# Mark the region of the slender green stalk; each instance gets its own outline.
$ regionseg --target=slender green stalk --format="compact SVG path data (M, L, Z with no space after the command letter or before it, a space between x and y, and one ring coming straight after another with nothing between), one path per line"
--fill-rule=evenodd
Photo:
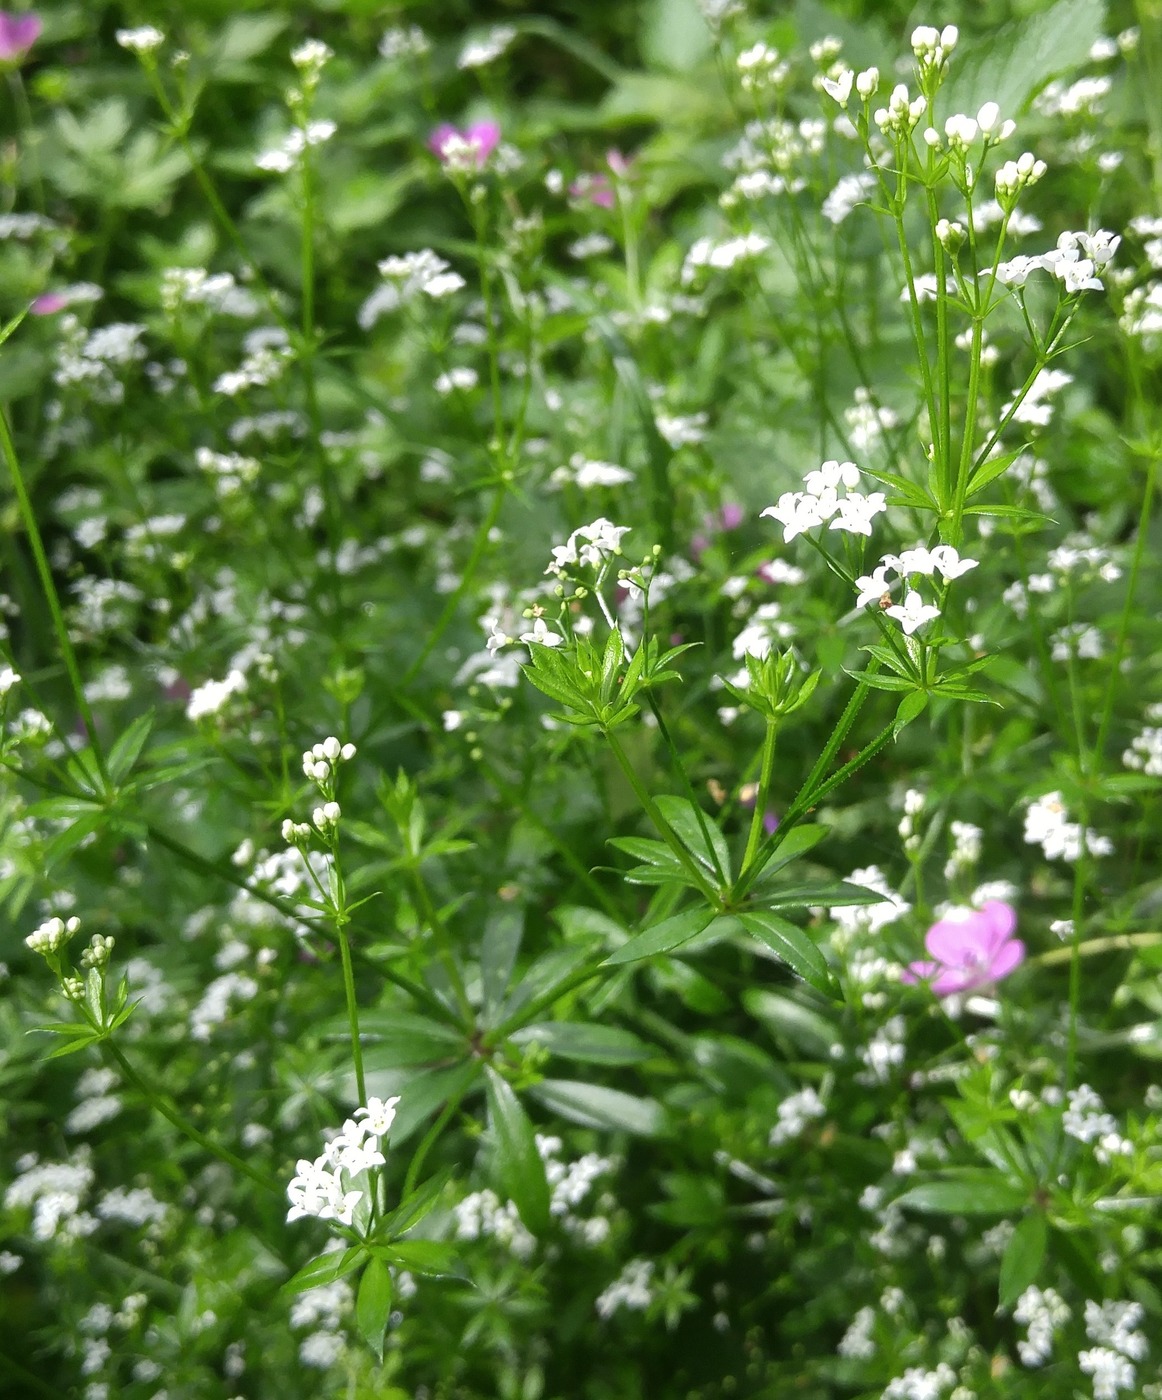
M401 1191L401 1200L406 1200L415 1189L418 1182L420 1172L428 1154L457 1111L470 1085L465 1085L452 1095L417 1147L408 1168Z
M742 868L743 876L749 871L760 844L776 750L777 723L768 718L762 748L760 773L755 796L755 803Z
M281 1197L284 1192L283 1186L211 1138L186 1119L166 1097L160 1094L141 1076L112 1039L107 1037L100 1040L101 1050L113 1060L122 1076L146 1101L150 1107L196 1144L266 1190Z
M73 692L78 710L85 728L105 793L109 793L112 788L93 713L85 693L77 660L68 631L56 586L44 547L43 541L14 446L5 412L0 407L0 446L10 471L16 495L21 519L28 537L44 596L52 618L54 632Z
M1113 952L1134 951L1138 949L1162 945L1162 931L1145 931L1140 933L1104 936L1079 942L1072 940L1068 946L1049 951L1026 960L1026 966L1031 968L1053 966L1069 963L1071 967L1074 960Z
M679 840L653 799L639 779L613 730L607 730L606 737L614 756L643 809L666 844L678 859L691 878L714 908L720 907L719 896L693 858Z

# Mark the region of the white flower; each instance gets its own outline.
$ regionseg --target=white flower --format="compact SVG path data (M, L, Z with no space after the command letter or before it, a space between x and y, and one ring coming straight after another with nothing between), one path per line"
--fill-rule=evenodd
M885 609L886 614L898 621L906 634L911 635L922 625L940 616L940 610L933 605L924 604L919 592L908 590L903 605L898 604Z
M816 470L808 472L804 480L805 489L811 494L821 498L828 490L835 492L841 484L849 490L859 487L861 481L859 470L853 462L847 461L841 463L833 459L826 461Z
M544 572L560 575L566 565L601 567L607 557L615 556L621 553L621 538L631 527L614 526L608 519L601 517L590 524L573 531L565 545L552 547L553 560Z
M13 687L21 681L22 677L10 667L6 667L0 670L0 697L6 696Z
M481 39L469 42L462 50L456 65L462 70L485 66L504 53L517 36L517 31L510 26L497 26Z
M395 1096L385 1100L369 1097L367 1105L356 1110L355 1118L366 1118L368 1129L378 1137L386 1136L390 1130L396 1113L396 1107L400 1101L400 1096Z
M552 647L559 646L563 640L561 636L548 628L543 618L537 617L534 621L532 630L521 634L519 641L528 644L537 644Z
M127 50L141 54L151 53L165 41L165 35L154 26L142 26L130 29L120 29L116 31L115 37L118 44Z
M882 563L870 575L862 576L855 581L858 591L856 607L862 608L873 602L878 603L891 588L886 576L890 565Z
M843 108L847 106L856 76L854 71L849 68L843 68L836 77L819 76L818 81L820 88Z
M859 493L850 492L838 502L838 517L831 520L829 528L843 530L868 536L872 533L871 522L875 515L886 510L886 502L885 493L875 492L865 496Z
M784 542L789 543L797 536L823 523L827 517L822 514L820 498L801 492L787 492L780 497L778 502L762 511L760 517L772 517L784 526Z

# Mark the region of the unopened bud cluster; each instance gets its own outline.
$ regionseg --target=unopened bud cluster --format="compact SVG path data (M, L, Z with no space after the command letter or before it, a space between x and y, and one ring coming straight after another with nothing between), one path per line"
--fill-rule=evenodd
M115 942L114 937L97 934L91 938L89 945L81 955L80 960L82 966L87 969L101 969L108 965Z
M1019 195L1023 189L1039 181L1047 171L1046 163L1042 160L1035 158L1031 152L1024 152L1019 158L1005 162L995 173L995 181L997 200L1006 212L1011 211Z
M49 918L25 938L25 944L31 950L48 958L59 952L69 938L80 929L80 920L74 916L65 921L58 917Z
M333 735L315 744L301 756L304 775L314 783L326 797L333 798L336 769L340 761L349 761L357 752L356 745L349 743L343 744Z

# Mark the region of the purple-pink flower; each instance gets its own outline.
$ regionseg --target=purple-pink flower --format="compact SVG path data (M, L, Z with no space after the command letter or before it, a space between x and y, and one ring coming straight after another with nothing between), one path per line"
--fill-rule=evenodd
M972 991L999 981L1017 968L1025 957L1025 944L1012 936L1016 926L1016 911L1002 901L990 901L980 910L941 920L931 927L924 943L932 960L914 961L903 975L905 983L927 982L939 997Z
M429 147L442 163L455 165L474 164L478 169L483 167L488 158L500 142L501 132L498 122L488 120L471 123L462 131L448 123L441 124L432 132L428 142Z
M32 13L16 14L0 11L0 62L20 61L39 37L43 28L43 21Z

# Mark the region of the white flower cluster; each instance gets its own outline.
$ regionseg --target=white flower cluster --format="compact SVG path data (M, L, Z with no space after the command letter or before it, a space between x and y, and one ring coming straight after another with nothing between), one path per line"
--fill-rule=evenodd
M503 1203L491 1189L485 1188L462 1199L454 1208L456 1238L461 1240L494 1239L522 1261L529 1259L535 1250L536 1240L520 1221L516 1206L510 1201Z
M840 952L845 951L853 936L864 931L874 933L910 912L911 906L891 889L879 868L875 865L855 870L847 879L847 883L864 887L882 895L883 899L875 904L833 907L828 910L828 918L838 926L839 938L834 935L832 940Z
M627 1263L618 1278L599 1295L595 1302L596 1311L602 1320L607 1320L622 1308L634 1311L644 1311L650 1304L653 1298L651 1283L654 1271L654 1262L644 1259L634 1259Z
M483 38L471 41L462 49L457 61L458 69L465 70L485 66L501 56L510 46L517 36L517 31L510 26L498 26L492 28Z
M1009 118L1001 122L999 105L994 101L989 101L982 105L975 118L961 113L946 118L944 130L945 137L951 149L963 156L979 137L983 137L986 148L995 142L1009 139L1015 132L1017 124ZM931 129L924 132L926 145L934 146L938 143L932 139Z
M1050 423L1054 410L1053 398L1072 382L1072 376L1063 371L1045 367L1037 375L1022 401L1018 405L1015 399L1006 403L1001 410L1002 419L1011 413L1013 422L1044 427Z
M740 83L744 91L753 91L781 86L786 80L790 71L789 65L782 59L778 51L760 42L743 51L737 58L737 68L740 75Z
M973 824L961 821L952 821L950 825L950 833L953 839L953 846L944 870L945 878L950 881L976 865L981 856L983 830Z
M1025 817L1024 838L1027 843L1040 845L1047 859L1062 859L1072 863L1079 858L1082 848L1082 833L1081 824L1068 820L1068 810L1059 791L1043 795L1030 805ZM1086 851L1093 856L1111 855L1113 847L1109 839L1088 830L1085 834Z
M777 504L762 510L761 517L772 517L784 526L784 542L789 543L799 534L830 522L829 528L871 536L871 520L886 508L885 493L876 492L866 495L856 489L861 483L860 473L854 463L829 460L804 478L804 491L782 493ZM846 494L841 498L837 492L841 485Z
M707 434L708 414L700 412L685 416L656 415L655 420L658 431L672 449L676 450L684 446L698 444L705 441Z
M634 478L634 473L617 464L596 460L587 459L584 454L577 452L571 457L569 463L556 468L550 476L550 482L555 485L574 485L584 490L602 487L613 487L631 482Z
M1052 1357L1054 1334L1068 1322L1071 1316L1070 1308L1053 1288L1042 1289L1031 1285L1021 1294L1014 1311L1014 1319L1028 1329L1026 1338L1018 1341L1017 1350L1022 1363L1028 1367L1040 1367Z
M245 674L235 667L221 680L210 680L194 689L187 704L186 713L188 719L195 721L208 717L220 715L232 697L244 693L248 684Z
M1134 737L1129 748L1123 752L1123 763L1128 767L1154 777L1162 777L1162 727L1145 727L1141 733Z
M1022 288L1031 273L1037 270L1047 271L1061 282L1067 295L1075 295L1086 290L1104 290L1104 285L1097 274L1104 271L1114 257L1121 239L1107 230L1099 230L1095 233L1065 231L1059 236L1056 248L1040 255L1020 255L997 266L997 280L1006 286Z
M327 44L317 39L308 39L293 49L290 56L294 66L304 73L308 81L316 80L326 64L333 56L333 52Z
M416 25L394 27L386 32L380 42L378 49L380 56L389 62L403 58L422 57L431 51L431 42L422 29Z
M920 545L901 554L886 554L871 575L862 576L855 581L858 591L856 607L861 609L872 603L881 604L892 587L887 575L892 572L899 578L931 577L938 573L947 583L978 566L979 561L960 557L956 549L948 545L939 545L931 549ZM897 604L884 608L885 614L898 621L907 635L914 633L919 626L940 616L940 610L934 605L924 603L918 591L908 586L903 604Z
M466 282L459 274L451 270L449 264L429 248L415 252L391 256L379 262L378 269L384 280L398 292L398 304L406 303L422 293L436 299L441 299L464 287Z
M127 50L142 55L153 53L165 40L165 34L154 26L141 26L135 28L117 30L115 36L117 44Z
M1094 1156L1107 1166L1115 1157L1132 1155L1134 1145L1119 1133L1116 1119L1104 1109L1103 1101L1091 1086L1083 1084L1067 1093L1067 1105L1062 1116L1062 1127L1066 1134L1078 1141L1094 1145Z
M903 1065L906 1055L906 1042L907 1024L903 1016L893 1016L888 1019L868 1042L858 1050L858 1057L866 1067L855 1076L857 1082L864 1084L882 1084L887 1082L893 1069Z
M251 1001L258 994L259 986L255 979L243 973L228 972L213 980L207 987L200 1001L190 1012L189 1021L190 1036L193 1040L203 1043L210 1041L216 1028L227 1020L235 1006Z
M769 248L771 240L763 235L753 232L720 242L709 237L701 237L690 248L684 261L681 273L681 282L684 287L692 284L703 270L708 269L722 271L731 269L741 262L754 260Z
M164 311L171 316L184 306L206 306L214 313L245 319L256 314L258 305L252 293L238 285L233 275L227 272L211 274L204 268L169 267L163 271L160 288L161 303Z
M745 12L744 0L698 0L699 8L709 28L716 36L724 22Z
M340 1360L345 1350L344 1321L354 1302L352 1287L346 1280L341 1279L304 1291L294 1299L290 1313L290 1326L297 1331L310 1330L300 1343L299 1358L303 1365L313 1369L326 1370Z
M537 1134L536 1139L537 1149L544 1163L550 1191L550 1212L567 1230L584 1244L592 1247L603 1243L609 1232L609 1220L604 1214L582 1219L575 1210L588 1198L595 1182L615 1169L616 1161L591 1152L571 1161L559 1160L563 1145L559 1137Z
M53 376L54 382L60 388L83 384L95 400L104 403L121 403L124 397L124 385L117 374L146 358L146 348L139 342L146 328L137 323L112 323L86 333L75 316L67 315L61 321L62 335Z
M814 1088L809 1086L796 1093L790 1095L780 1102L777 1109L777 1121L770 1131L768 1144L772 1147L778 1147L799 1137L811 1121L824 1117L826 1110L825 1105Z
M6 666L0 670L0 698L6 696L22 678L12 667Z
M857 1360L869 1360L875 1355L876 1345L872 1335L877 1315L873 1306L864 1306L858 1310L836 1348L839 1357Z
M1136 1382L1136 1369L1134 1363L1144 1359L1149 1349L1146 1336L1137 1329L1144 1316L1142 1305L1137 1302L1114 1301L1101 1304L1089 1299L1085 1307L1085 1325L1088 1338L1097 1345L1078 1354L1078 1363L1081 1370L1092 1377L1094 1400L1115 1400L1119 1393L1133 1390Z
M370 1098L325 1146L322 1154L312 1162L305 1159L298 1160L296 1174L286 1189L291 1205L287 1215L288 1222L304 1217L332 1220L349 1227L353 1224L354 1211L370 1188L366 1178L356 1186L356 1181L372 1168L386 1164L379 1142L389 1132L399 1100L398 1096L385 1100Z
M215 492L221 498L232 496L254 482L261 468L258 459L235 453L219 453L205 446L197 448L195 459L197 467L211 478Z
M336 769L340 761L350 761L357 753L357 747L351 743L342 744L334 735L323 740L302 753L302 767L304 775L329 795L333 790Z
M98 1224L96 1218L80 1208L96 1177L86 1151L77 1152L73 1162L40 1164L34 1159L22 1159L16 1164L20 1173L5 1191L4 1203L6 1208L33 1208L32 1233L35 1239L45 1241L58 1236L68 1241L92 1235Z
M843 175L823 201L821 207L822 214L835 226L845 221L857 206L867 203L877 188L877 179L872 173L866 171Z
M865 103L873 96L879 84L880 77L879 70L873 66L858 73L838 61L827 72L818 74L814 80L814 86L831 98L842 108L847 109L853 88Z
M930 1371L920 1367L909 1367L901 1377L893 1378L882 1393L882 1400L937 1400L957 1384L956 1373L948 1363L940 1362L935 1369Z
M602 568L608 560L621 554L621 539L632 527L616 526L606 518L601 517L588 525L580 527L573 531L565 545L552 547L552 561L544 572L562 577L567 566Z
M246 357L236 371L223 372L213 384L213 392L233 398L247 389L269 385L281 377L293 355L285 331L278 327L265 327L252 330L246 337L244 343Z
M258 169L274 173L288 173L299 165L306 150L329 141L337 130L336 123L330 120L317 120L308 123L305 127L292 130L281 143L262 152L255 159L255 164Z

